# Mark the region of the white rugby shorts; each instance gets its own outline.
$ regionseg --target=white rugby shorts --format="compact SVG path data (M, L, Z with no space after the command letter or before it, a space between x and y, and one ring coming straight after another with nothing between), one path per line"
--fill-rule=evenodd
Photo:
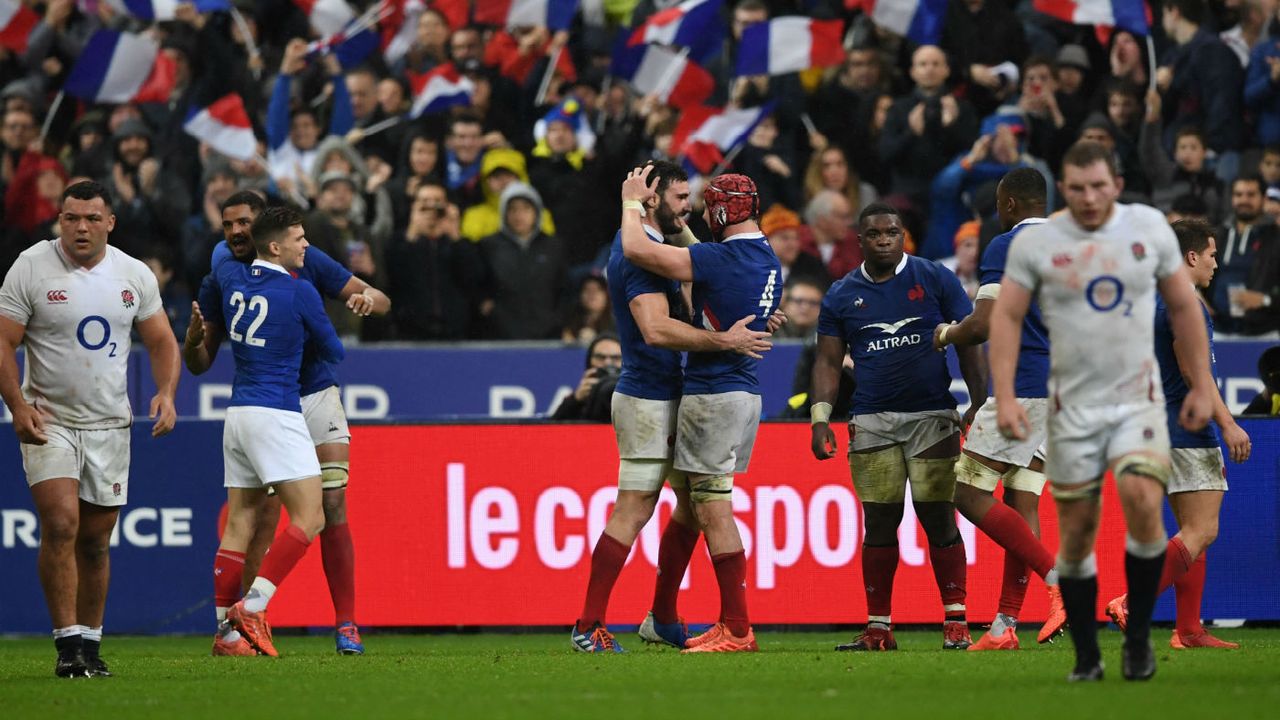
M912 459L960 431L962 419L956 410L937 410L916 412L884 412L852 416L849 425L851 439L849 447L850 453L896 445L901 445L905 459Z
M127 503L131 432L129 427L121 428L90 430L72 429L46 422L44 431L49 440L45 445L19 444L29 487L53 478L72 478L78 481L78 495L81 500L94 505L106 507L123 506Z
M1167 494L1171 494L1208 490L1225 492L1228 488L1226 477L1224 459L1220 448L1172 448L1170 452L1172 471L1167 488Z
M350 431L341 398L340 389L336 386L331 386L322 390L301 397L301 408L310 435L315 446L334 443L350 444Z
M676 470L697 475L727 475L745 472L748 468L757 434L761 412L761 399L759 395L743 391L734 391L725 393L686 395L680 400L677 423L674 466Z
M1024 407L1030 424L1029 436L1022 440L1007 438L1000 433L997 422L997 406L993 397L980 408L965 438L964 449L991 460L1024 468L1028 467L1036 456L1044 460L1049 411L1049 402L1047 398L1019 398L1018 402Z
M1100 478L1114 461L1133 453L1144 453L1167 460L1170 452L1165 405L1161 402L1089 406L1072 406L1060 408L1050 414L1047 441L1046 476L1054 485L1079 485Z
M676 430L676 423L679 400L658 400L639 398L614 391L611 401L611 416L619 452L620 459L639 460L669 460L672 456Z
M313 442L301 413L263 407L235 406L227 409L223 440L224 466L224 487L260 489L274 484L320 476L320 469Z

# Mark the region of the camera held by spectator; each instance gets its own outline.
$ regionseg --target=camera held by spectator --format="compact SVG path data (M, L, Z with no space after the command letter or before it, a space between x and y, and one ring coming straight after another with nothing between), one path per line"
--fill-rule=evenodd
M574 392L564 398L551 416L552 420L583 420L602 423L611 422L611 410L612 396L622 371L621 346L617 336L603 332L595 338L587 348L586 368Z

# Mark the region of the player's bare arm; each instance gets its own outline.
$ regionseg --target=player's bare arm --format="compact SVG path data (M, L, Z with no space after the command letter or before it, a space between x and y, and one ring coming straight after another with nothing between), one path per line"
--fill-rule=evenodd
M991 315L996 302L995 298L980 297L974 301L974 311L960 323L941 323L934 330L934 348L942 351L948 345L953 345L957 348L980 345L988 341Z
M157 312L144 320L138 321L135 326L149 356L153 377L157 390L150 403L149 418L155 421L152 431L152 437L160 437L170 432L177 421L174 400L181 367L177 343L167 316L164 312Z
M652 241L644 230L642 215L657 197L649 181L652 166L634 169L623 184L622 191L623 209L621 227L621 238L624 256L639 267L664 277L684 282L693 282L693 262L687 248L680 248Z
M345 302L347 307L353 314L364 317L371 315L382 316L388 313L391 307L391 300L386 294L357 277L353 275L339 293L339 299Z
M989 325L989 339L988 358L994 394L997 404L997 423L1001 433L1008 437L1025 440L1030 431L1030 423L1025 410L1017 400L1015 389L1015 380L1023 321L1031 303L1031 291L1006 276L1002 282L999 296L994 305Z
M0 364L0 394L13 416L13 428L20 441L27 444L44 445L47 441L44 417L38 410L27 403L21 392L16 357L16 348L23 342L26 327L4 316L0 316L0 357L4 357Z
M1184 268L1179 267L1173 274L1159 281L1158 288L1167 305L1171 328L1175 338L1182 338L1186 347L1197 349L1178 359L1180 367L1190 380L1190 390L1184 401L1178 422L1185 428L1194 432L1204 427L1212 416L1215 409L1214 398L1217 394L1216 383L1212 377L1209 361L1208 338L1199 300Z
M697 328L670 317L668 300L662 293L646 293L636 297L628 305L647 344L666 349L681 351L731 351L761 360L761 354L771 349L770 333L751 330L746 326L755 320L755 316L746 316L724 332L713 332Z
M970 398L970 404L963 416L963 426L967 428L971 425L978 411L987 400L987 373L986 360L980 348L976 345L956 346L959 368Z
M1236 463L1242 463L1248 460L1251 453L1251 440L1246 432L1238 425L1214 385L1214 410L1212 416L1213 421L1217 423L1221 431L1223 440L1227 447L1229 458ZM1181 373L1190 388L1194 379L1186 370L1191 364L1188 356L1197 351L1183 337L1175 336L1173 342L1173 348Z
M811 380L810 394L811 398L811 450L815 458L823 460L833 457L838 449L838 443L829 423L829 416L837 394L846 351L846 344L842 338L818 334L816 354Z
M181 351L183 363L193 375L200 375L207 371L211 366L224 339L224 332L221 325L205 320L197 302L193 300L191 317Z

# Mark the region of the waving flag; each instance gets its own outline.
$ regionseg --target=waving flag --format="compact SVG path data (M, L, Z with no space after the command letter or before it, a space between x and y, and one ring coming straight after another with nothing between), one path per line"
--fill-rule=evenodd
M629 46L644 44L673 45L690 48L690 54L701 62L705 62L719 52L724 38L724 24L720 15L724 0L686 0L677 5L658 12L651 16L633 31L628 41Z
M476 23L504 27L545 27L553 31L568 29L578 8L578 0L475 0L474 19Z
M194 5L196 11L200 13L206 13L230 9L230 0L111 0L111 4L128 14L138 18L146 20L167 21L175 19L177 7L185 2L189 2Z
M843 28L840 20L821 21L801 16L788 16L748 26L743 33L740 45L736 72L738 76L757 75L776 75L802 71L815 67L826 67L841 64L845 58L841 42Z
M1034 0L1034 7L1037 11L1071 23L1119 28L1141 36L1149 35L1151 18L1148 6L1141 0Z
M759 122L773 111L774 103L770 102L758 107L726 111L724 108L708 107L689 108L682 112L680 120L672 136L671 147L675 154L686 156L700 173L706 174L718 163L723 160L723 154L743 142Z
M936 44L940 38L945 16L948 0L846 0L846 7L853 9L861 8L874 23L919 44Z
M351 21L356 18L356 12L343 0L294 0L294 3L306 13L311 27L324 38L338 33Z
M701 104L714 91L714 80L710 74L691 59L668 48L655 45L640 45L633 47L627 46L620 48L614 57L611 71L612 75L626 79L639 94L646 95L654 94L662 103L681 108Z
M27 46L27 40L31 32L40 20L40 16L30 9L16 0L0 0L0 45L16 53L25 53Z
M159 45L147 36L99 29L89 39L68 76L63 88L66 93L90 102L114 103L135 102L166 102L175 85L176 69L173 60L161 53Z
M229 93L203 108L193 108L189 114L184 125L185 131L222 154L238 160L249 160L257 155L257 141L242 99L237 93Z
M458 105L470 105L474 86L471 80L459 74L453 63L446 63L424 74L409 72L409 82L415 98L409 114L411 118L416 118L424 114L439 112Z

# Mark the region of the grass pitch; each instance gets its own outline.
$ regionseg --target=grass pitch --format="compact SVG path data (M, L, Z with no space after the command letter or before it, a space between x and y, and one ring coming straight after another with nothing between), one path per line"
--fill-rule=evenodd
M1098 685L1072 686L1063 681L1073 661L1069 641L1037 647L1032 629L1020 633L1024 649L1018 652L942 652L940 631L897 632L900 652L880 654L834 653L833 645L849 640L846 633L760 633L760 654L680 656L675 650L647 648L632 634L618 635L629 653L604 657L573 653L566 633L511 635L365 635L368 656L336 657L329 637L277 637L283 658L209 658L209 638L107 637L103 653L117 677L70 681L52 677L53 647L48 639L0 639L0 717L198 720L205 718L456 718L687 718L721 720L744 718L985 718L1099 720L1103 718L1280 718L1280 630L1219 630L1218 636L1242 643L1241 651L1172 651L1167 648L1169 629L1154 630L1160 667L1150 683L1127 683L1120 678L1119 632L1102 631L1107 679Z

